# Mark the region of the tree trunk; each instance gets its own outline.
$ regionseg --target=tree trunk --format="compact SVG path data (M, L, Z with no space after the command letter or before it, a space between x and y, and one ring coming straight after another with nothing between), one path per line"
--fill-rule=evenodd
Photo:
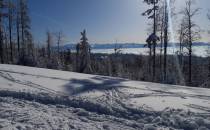
M9 13L9 35L10 49L10 59L12 63L13 61L13 50L12 37L12 11L11 7L12 9L11 4L10 2Z
M25 54L26 49L25 51L26 48L25 41L25 37L24 30L25 30L24 26L24 22L25 22L23 18L23 11L21 11L21 29L22 43L22 55L24 60Z
M189 85L192 85L192 50L190 46L189 55Z
M164 81L166 84L167 80L167 53L168 39L168 16L167 9L167 5L165 2L165 14L164 12L165 16L165 21L164 36Z
M16 23L17 21L16 25L17 23L16 27L17 31L16 29L17 33L17 37L18 51L18 55L20 58L20 29L19 24L20 26L19 19L19 14L17 12L17 19Z
M0 55L2 65L4 62L4 53L3 50L4 52L3 47L3 37L2 24L2 18L0 15ZM1 11L0 13L1 15Z
M151 77L151 71L152 73L151 69L151 65L152 57L152 48L150 44L149 51L149 73Z
M189 17L188 21L189 19L188 23L189 21L189 28L188 26L189 32L188 31L189 35L188 33L189 36L189 85L192 85L192 29L191 31L192 28L191 15L187 16ZM191 14L191 4L189 4L189 14Z
M155 81L156 69L156 38L153 42L153 73L152 80ZM156 3L155 1L153 7L154 5L154 24L153 22L154 26L154 27L153 31L155 32L153 32L155 37L156 35L156 7L155 9L156 5Z

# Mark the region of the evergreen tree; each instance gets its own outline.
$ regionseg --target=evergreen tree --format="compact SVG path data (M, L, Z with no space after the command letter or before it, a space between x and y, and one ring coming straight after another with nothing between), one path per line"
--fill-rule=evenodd
M82 73L90 73L92 72L90 55L90 49L91 49L86 36L86 31L85 29L82 33L81 31L81 36L82 36L80 40L81 40L80 43L77 44L77 60L78 58L81 60L77 61L79 64L78 63L79 67L79 72Z
M151 46L150 44L154 45L153 46L153 68L152 66L153 70L152 78L153 82L155 80L156 70L156 49L157 41L159 40L159 36L158 38L156 34L157 33L156 20L156 13L158 9L157 3L158 5L159 0L145 0L143 1L149 5L153 5L151 6L153 7L147 10L143 13L144 16L148 16L149 19L153 19L153 32L149 37L147 40L147 43L150 45L148 45L151 51Z

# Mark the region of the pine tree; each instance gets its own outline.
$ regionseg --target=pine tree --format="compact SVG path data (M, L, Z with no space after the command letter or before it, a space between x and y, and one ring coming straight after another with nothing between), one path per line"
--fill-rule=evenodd
M155 81L156 69L156 49L157 41L159 40L159 36L158 38L156 34L157 33L156 20L156 13L158 9L157 3L158 5L159 0L145 0L143 1L149 5L150 5L154 6L143 13L144 16L148 16L149 19L153 19L153 32L146 41L147 41L149 47L151 50L151 43L153 46L153 67L152 67L153 69L152 80Z
M82 33L81 31L81 36L82 36L80 40L81 40L80 43L77 44L77 59L78 61L77 61L79 64L78 63L79 67L79 72L82 73L90 73L92 72L90 55L90 49L91 49L86 36L86 31L85 29ZM78 58L80 59L79 61Z

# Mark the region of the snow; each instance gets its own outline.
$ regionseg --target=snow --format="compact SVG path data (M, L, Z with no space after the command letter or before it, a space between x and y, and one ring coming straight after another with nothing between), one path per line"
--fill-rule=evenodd
M94 75L82 74L77 73L46 69L12 65L0 64L0 129L19 129L23 130L38 129L91 129L89 130L102 129L108 130L115 129L143 129L147 130L166 129L210 129L210 90L203 88L193 88L184 86L166 85L154 83L135 81L125 79Z
M144 48L123 48L119 50L121 51L120 52L123 54L133 54L140 55L138 54L144 55L148 55L149 51L148 53L148 49ZM208 55L209 46L193 46L193 55L201 57L207 57ZM114 53L114 49L94 49L90 51L93 53L97 53L108 54L112 54ZM179 47L168 47L168 54L170 55L174 55L178 50L179 52ZM188 50L184 48L184 52L187 53L188 51ZM156 52L159 53L160 47L157 47L158 51Z

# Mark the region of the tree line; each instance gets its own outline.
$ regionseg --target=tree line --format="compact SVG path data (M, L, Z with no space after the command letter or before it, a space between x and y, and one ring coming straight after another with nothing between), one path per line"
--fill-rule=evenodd
M183 79L183 83L184 82L188 85L192 85L192 67L193 43L201 38L200 34L201 30L199 26L194 20L195 16L199 14L200 8L197 8L194 6L196 2L195 0L185 0L185 6L182 10L177 13L175 13L173 6L173 5L175 1L173 0L144 0L143 2L147 4L150 8L146 10L143 14L143 16L146 16L153 21L152 26L153 24L153 30L151 34L146 40L147 44L145 45L149 47L149 56L151 60L152 62L153 60L153 65L149 64L149 71L148 71L152 78L151 79L152 81L156 81L155 77L156 77L156 52L156 48L157 44L160 44L160 59L159 57L160 63L160 68L163 82L167 83L168 79L166 78L168 77L167 70L168 65L167 64L167 51L169 42L176 42L171 40L174 37L171 31L175 31L174 30L170 30L170 26L173 26L170 20L171 20L173 16L180 16L181 18L177 32L178 36L179 45L179 49L177 52L177 59L175 56L176 67L175 65L178 74L179 72L180 78L185 78L181 75L183 75L183 55L188 56L188 65L187 69L188 76L187 80ZM163 57L162 59L162 51L164 52ZM187 53L182 50L186 49ZM208 17L209 19L209 14ZM151 72L152 69L152 74Z
M46 31L46 40L45 44L39 44L35 43L31 31L31 21L29 15L29 11L27 3L27 0L0 0L0 62L3 63L24 65L63 70L83 73L96 74L121 77L135 80L150 81L164 83L197 86L204 86L208 87L210 83L210 59L193 56L193 43L200 39L200 28L194 21L194 17L199 13L200 9L194 7L194 3L193 0L185 0L185 7L176 14L174 8L174 0L171 0L169 4L164 0L143 0L143 2L147 4L149 8L143 13L152 23L149 30L150 35L146 39L146 43L145 47L148 47L149 52L149 56L141 55L128 55L121 54L120 47L116 47L113 54L95 54L91 53L91 45L88 43L87 32L85 29L81 33L81 39L78 39L79 43L75 44L76 51L63 48L63 44L65 41L65 35L60 31L56 32ZM175 17L181 15L181 19L177 28L177 38L179 42L179 49L176 53L176 55L169 55L167 54L169 44L172 38L170 27L170 17ZM210 13L207 16L210 22ZM160 49L156 48L160 45ZM157 51L161 51L158 54Z
M0 59L1 63L11 63L24 62L27 58L31 58L31 60L35 60L32 58L34 57L33 50L34 47L32 33L31 34L30 18L28 12L28 8L26 0L0 0Z

